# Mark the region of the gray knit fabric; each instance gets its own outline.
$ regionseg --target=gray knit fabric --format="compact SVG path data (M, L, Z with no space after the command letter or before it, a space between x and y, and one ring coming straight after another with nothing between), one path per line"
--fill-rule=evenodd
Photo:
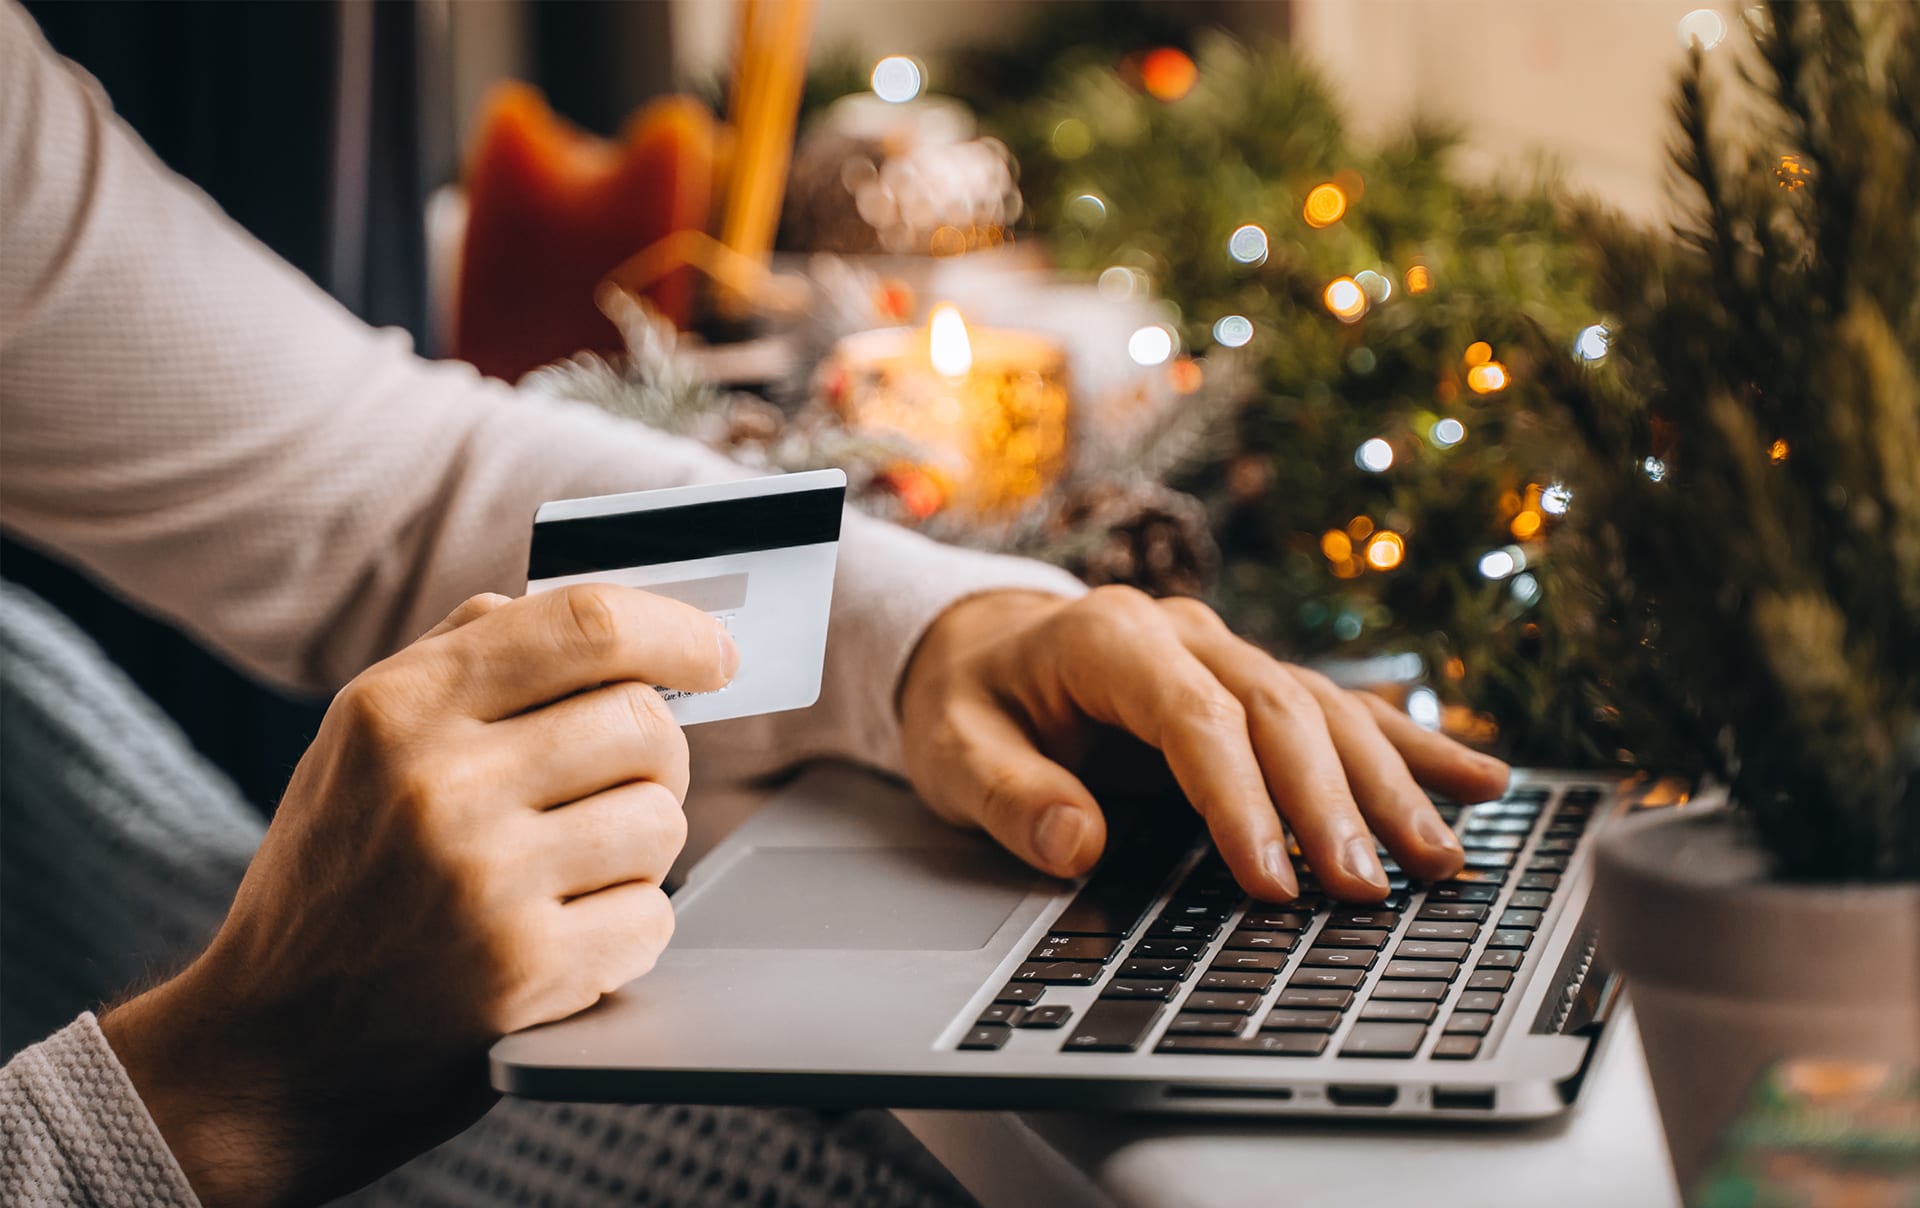
M0 1073L0 1204L194 1204L191 1192L90 1015L73 1016L135 984L161 976L204 943L219 923L262 832L262 823L232 787L82 634L27 592L0 582L0 1044L12 1059ZM970 1203L951 1177L887 1114L720 1108L535 1104L508 1100L465 1133L348 1199L371 1208L522 1204L561 1205L944 1206Z

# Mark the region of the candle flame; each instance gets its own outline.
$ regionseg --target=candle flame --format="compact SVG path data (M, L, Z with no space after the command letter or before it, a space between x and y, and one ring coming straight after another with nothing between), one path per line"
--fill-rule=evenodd
M955 378L965 376L970 370L973 358L967 328L958 310L950 304L943 303L934 308L930 316L929 345L930 357L935 371L946 377Z

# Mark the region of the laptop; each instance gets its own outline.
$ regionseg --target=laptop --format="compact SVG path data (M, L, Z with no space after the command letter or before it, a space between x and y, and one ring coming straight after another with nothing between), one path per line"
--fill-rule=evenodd
M1467 851L1464 871L1445 883L1414 883L1386 860L1393 891L1380 903L1352 905L1325 899L1303 865L1301 898L1284 904L1248 900L1181 801L1108 802L1111 843L1100 865L1078 885L1032 872L982 836L943 824L899 784L831 764L800 775L700 862L675 895L677 934L655 970L578 1016L504 1037L492 1050L492 1081L500 1091L532 1099L1002 1109L1056 1108L1274 1116L1307 1115L1500 1121L1549 1117L1570 1107L1606 1035L1619 981L1598 953L1589 904L1593 837L1624 814L1686 799L1683 786L1647 778L1520 770L1502 800L1469 807L1439 802Z

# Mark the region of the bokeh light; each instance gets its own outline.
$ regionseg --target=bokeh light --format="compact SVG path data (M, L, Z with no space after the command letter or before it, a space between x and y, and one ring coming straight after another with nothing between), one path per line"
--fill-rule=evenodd
M1537 511L1526 509L1517 513L1510 524L1510 531L1515 538L1523 541L1531 539L1539 533L1544 523L1543 515Z
M1790 445L1785 439L1776 439L1771 444L1768 451L1768 456L1771 463L1780 464L1786 461L1790 455Z
M1490 551L1481 558L1478 565L1479 574L1490 580L1500 580L1512 575L1518 568L1518 564L1511 551L1503 548Z
M1543 488L1540 498L1540 507L1547 515L1560 516L1566 514L1572 501L1572 492L1564 483L1554 482Z
M1353 552L1353 544L1347 533L1339 529L1329 529L1321 538L1320 547L1323 554L1330 562L1339 563L1351 557Z
M1471 367L1487 363L1492 358L1492 349L1490 344L1484 341L1476 341L1468 346L1463 355L1464 362Z
M1135 363L1144 366L1152 366L1165 363L1172 355L1175 345L1173 333L1163 325L1148 325L1134 331L1128 340L1128 354Z
M1510 590L1514 599L1524 606L1530 606L1537 602L1541 595L1541 587L1536 577L1531 573L1522 573L1515 576L1510 586Z
M1678 22L1676 32L1682 48L1690 48L1697 41L1703 50L1712 50L1723 41L1728 31L1724 18L1713 9L1703 8L1686 13Z
M1405 282L1410 293L1418 295L1428 291L1432 285L1431 271L1424 265L1417 264L1408 268L1405 275Z
M1250 265L1264 264L1269 252L1269 241L1267 233L1258 225L1246 224L1233 231L1228 240L1229 255L1237 262Z
M1366 561L1376 570L1390 570L1400 565L1404 557L1405 545L1403 538L1391 531L1384 531L1375 535L1366 547Z
M1344 216L1348 204L1345 192L1338 186L1330 182L1318 185L1309 191L1303 206L1303 217L1311 227L1324 228L1337 222Z
M1145 292L1144 274L1132 268L1115 265L1103 270L1097 280L1097 287L1102 296L1115 299L1130 298Z
M1667 467L1665 462L1656 456L1647 456L1642 463L1642 471L1649 480L1657 483L1663 481L1667 474Z
M1460 443L1466 435L1465 425L1457 418L1447 417L1439 420L1431 427L1429 435L1433 444L1441 448L1450 448Z
M1216 342L1225 347L1236 348L1242 347L1249 343L1253 336L1254 330L1253 325L1247 317L1235 314L1224 316L1216 322L1213 328L1213 336Z
M1370 270L1365 270L1355 275L1354 280L1373 304L1378 304L1388 299L1392 291L1391 281L1380 273Z
M1162 47L1149 52L1141 61L1140 69L1142 85L1149 94L1158 100L1169 103L1180 100L1190 92L1197 80L1197 67L1188 55L1176 48Z
M1405 707L1410 718L1425 730L1438 731L1442 723L1442 711L1440 699L1434 689L1420 685L1409 692Z
M1107 215L1107 206L1103 199L1093 193L1083 193L1071 198L1066 207L1069 216L1084 227L1093 228L1103 223Z
M1384 439L1376 437L1363 442L1355 452L1355 463L1362 469L1372 473L1380 473L1390 468L1394 460L1394 452L1390 443Z
M1591 363L1601 361L1608 353L1610 346L1610 331L1604 324L1593 324L1583 329L1577 336L1573 345L1573 353L1577 359Z
M1330 312L1346 322L1356 321L1367 311L1368 303L1365 293L1351 277L1340 277L1329 283L1323 294L1323 301Z
M1467 383L1470 389L1479 394L1495 393L1505 388L1510 382L1506 369L1498 362L1490 361L1483 364L1474 365L1467 374Z
M1073 160L1084 156L1090 151L1092 143L1091 131L1085 122L1077 118L1067 118L1056 124L1051 133L1049 141L1052 150L1057 157L1063 160Z
M905 56L894 55L881 58L873 68L870 79L872 91L882 100L893 103L902 103L913 100L920 94L923 86L923 73L918 63Z

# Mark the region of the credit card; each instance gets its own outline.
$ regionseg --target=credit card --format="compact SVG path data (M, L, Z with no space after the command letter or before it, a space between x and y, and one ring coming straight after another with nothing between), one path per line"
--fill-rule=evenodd
M820 692L846 481L843 471L830 469L770 477L550 502L538 508L533 529L528 576L528 594L576 583L597 582L627 585L679 600L714 616L726 626L742 655L733 682L716 692L697 693L661 688L669 709L682 726L808 707Z

